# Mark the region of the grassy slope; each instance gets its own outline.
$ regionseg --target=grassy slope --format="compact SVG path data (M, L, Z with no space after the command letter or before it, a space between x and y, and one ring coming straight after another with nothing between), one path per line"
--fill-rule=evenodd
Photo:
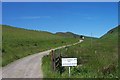
M2 46L3 44L2 53L3 53L2 58L3 56L2 66L4 66L13 61L17 59L21 58L25 56L39 52L49 49L63 45L72 43L77 42L77 39L71 38L67 38L58 36L54 34L48 32L40 31L27 30L13 27L4 25L1 27L3 27L2 30L3 34L2 35L3 39Z
M63 56L66 57L76 57L78 60L78 65L77 67L73 67L71 68L71 72L72 78L93 78L97 77L98 78L105 77L110 78L110 77L114 78L118 76L118 71L117 67L115 70L111 70L110 74L105 74L104 76L102 69L103 71L103 68L108 66L109 65L114 65L116 67L118 66L118 27L114 29L112 29L112 34L110 31L99 39L92 39L92 44L91 46L91 41L90 39L86 39L82 44L74 45L76 46L69 47L67 51L64 49L62 49L60 50ZM47 56L42 59L44 60L42 61L47 62L43 64L44 77L55 78L53 77L64 78L68 77L68 69L66 66L66 70L62 75L58 74L52 72L51 67L51 66L46 67L48 66L46 65L51 65L50 62L50 56L47 57ZM58 50L55 52L57 53L60 51ZM49 72L48 70L47 68L49 68Z

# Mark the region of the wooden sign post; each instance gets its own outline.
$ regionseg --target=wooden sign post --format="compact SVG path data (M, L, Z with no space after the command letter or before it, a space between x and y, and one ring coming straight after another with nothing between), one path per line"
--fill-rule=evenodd
M69 66L69 78L70 76L70 66L77 66L77 58L62 58L62 66Z

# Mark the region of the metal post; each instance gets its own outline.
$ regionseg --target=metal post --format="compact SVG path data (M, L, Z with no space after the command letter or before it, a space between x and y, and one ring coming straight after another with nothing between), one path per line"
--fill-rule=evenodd
M70 66L69 68L69 79L70 77Z

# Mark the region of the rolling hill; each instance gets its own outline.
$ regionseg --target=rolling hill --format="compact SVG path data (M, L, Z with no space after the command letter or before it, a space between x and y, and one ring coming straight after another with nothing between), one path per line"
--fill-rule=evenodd
M56 35L67 37L76 38L80 38L80 35L75 34L71 32L57 32Z
M67 36L67 38L60 36L54 34L49 32L43 31L28 30L26 29L18 28L11 26L6 25L2 25L2 59L3 57L2 62L2 66L4 66L11 62L13 62L13 61L29 55L39 52L53 48L64 45L76 42L78 41L78 39L72 38L68 38Z
M108 31L107 33L100 37L101 38L111 38L111 40L113 36L114 38L112 39L117 38L118 38L118 33L120 29L120 26L118 26Z
M86 38L92 38L88 36L75 34L71 32L58 32L54 34L56 34L56 35L64 37L73 38L81 38L81 36L84 36ZM96 39L98 38L95 37L91 37Z

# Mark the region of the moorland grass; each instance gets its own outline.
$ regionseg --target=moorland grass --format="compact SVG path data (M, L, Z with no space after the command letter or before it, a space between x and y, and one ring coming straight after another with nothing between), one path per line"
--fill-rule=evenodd
M72 38L68 38L60 36L58 36L49 32L43 31L28 30L20 28L13 27L5 25L2 25L2 66L4 66L16 60L29 55L43 51L53 48L64 45L74 43L78 41L78 39Z
M92 43L90 38L86 39L81 43L74 46L68 47L67 51L64 47L64 49L56 50L55 53L61 53L63 57L73 57L77 58L78 64L76 67L71 67L71 78L118 78L118 28L120 28L120 26L114 29L110 30L113 32L111 33L110 31L106 34L100 38L98 39L93 39L92 37ZM43 61L42 67L43 69L45 79L46 78L51 78L55 77L62 78L69 78L68 75L68 67L65 67L65 73L64 71L61 75L58 73L55 72L57 71L52 71L51 69L52 67L47 65L51 65L50 56L51 55L43 57ZM43 62L45 62L48 62L46 63Z

